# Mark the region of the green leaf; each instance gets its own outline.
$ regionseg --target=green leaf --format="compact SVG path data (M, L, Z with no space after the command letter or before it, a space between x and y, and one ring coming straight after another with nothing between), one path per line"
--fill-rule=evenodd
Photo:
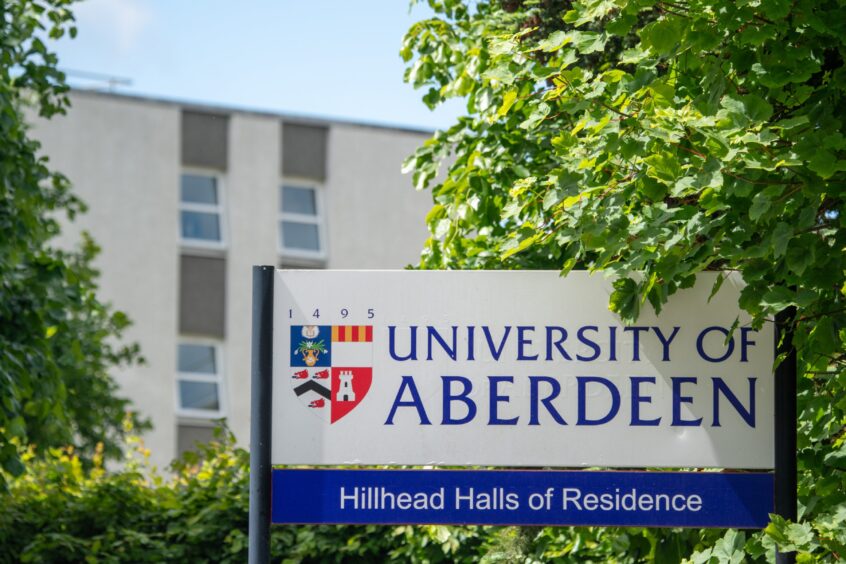
M666 196L668 192L668 186L664 183L660 182L648 177L644 177L641 181L638 186L639 191L652 201L657 202L663 200Z
M503 248L500 259L504 260L515 254L525 250L534 244L538 238L538 235L533 235L520 240L516 238L509 239L508 243Z
M557 204L562 200L562 192L556 189L552 188L547 191L547 192L543 200L543 206L544 210L548 210Z
M771 207L771 197L765 192L758 192L753 198L749 211L749 216L752 221L756 221L762 217Z
M795 293L787 288L781 287L776 287L767 291L761 301L761 304L765 307L769 308L773 311L781 311L795 304Z
M815 351L821 354L830 355L836 353L840 343L838 337L834 324L834 320L830 317L822 317L814 326L809 335L809 340Z
M613 286L614 289L610 297L609 308L612 311L620 315L623 320L628 322L633 321L638 317L640 309L640 301L638 298L638 286L636 282L628 278L623 278L614 281Z
M656 153L644 159L644 162L648 165L647 175L658 180L669 182L675 182L681 175L681 168L679 162L673 154L663 153Z
M17 416L10 419L7 424L6 432L12 437L24 438L26 435L26 423L24 418L20 416Z
M502 117L506 115L516 101L517 100L518 92L515 90L510 90L503 95L503 100L501 105L497 112L497 117Z
M633 26L637 23L637 18L635 15L623 14L609 21L606 27L606 31L612 35L623 36L627 35L631 30Z
M603 73L602 78L605 82L614 83L618 82L629 75L626 71L619 69L613 69Z
M726 83L724 74L720 65L716 64L711 64L707 66L707 71L700 81L700 85L702 92L694 101L698 109L707 115L712 115L717 112L720 106L720 100L725 91Z
M515 41L513 37L495 37L490 41L489 50L491 55L496 56L510 55L517 49L519 44Z
M719 563L741 564L745 559L745 552L743 549L745 542L745 534L734 530L728 530L724 536L716 542L712 551L712 557L717 558Z
M779 515L773 514L769 514L770 522L763 531L776 542L780 546L787 544L788 540L785 530L786 529L787 523L785 519Z
M833 153L823 149L818 149L808 163L808 167L822 178L827 179L834 175L838 170L844 170L846 161L838 161Z
M790 0L769 0L760 3L763 16L770 20L777 21L783 19L789 14L792 2Z
M452 226L452 222L447 218L444 218L439 220L436 224L433 234L436 238L442 238L446 236Z
M603 34L592 32L573 32L574 37L573 44L576 50L582 54L589 54L601 51L605 48L607 37Z
M427 224L431 224L436 221L442 219L446 214L446 209L443 205L439 204L435 204L427 214L425 220Z
M669 106L673 104L675 95L675 90L671 85L664 81L660 80L657 80L650 84L648 88L653 97L654 100L663 106Z
M786 251L791 238L793 234L793 230L791 226L785 222L779 222L773 230L772 235L773 255L778 258L784 255Z
M778 121L770 126L771 127L781 129L788 131L809 124L809 119L807 115L800 115L793 118Z
M791 544L797 547L805 547L811 543L814 539L814 535L811 525L807 523L790 523L786 529L786 535Z
M644 27L641 31L640 35L644 44L649 47L657 54L662 55L666 55L675 51L680 42L684 32L685 27L681 18L673 16L668 16Z
M556 51L571 42L574 39L570 33L563 31L556 31L542 41L537 44L537 49L547 52L551 52Z
M842 470L846 470L846 442L840 446L841 447L826 454L823 460L824 464Z
M577 27L604 17L617 7L617 3L612 0L594 0L582 3L574 3L574 9L567 12L564 16L564 21Z
M520 123L519 127L527 130L531 130L537 127L549 115L551 108L548 103L542 102L535 105L527 119Z
M786 263L789 269L799 276L803 275L808 266L812 264L814 260L813 248L803 248L798 239L794 239L788 246L786 257Z
M719 291L725 281L726 277L721 271L717 277L713 285L707 301L710 303L712 299Z
M769 120L773 113L773 109L772 105L762 98L753 94L750 94L742 97L742 100L745 111L745 115L752 121L763 122Z
M13 477L19 477L24 473L26 469L24 465L21 461L17 456L12 457L8 456L2 456L2 467Z
M509 70L507 64L503 64L484 71L482 75L486 80L495 81L508 85L512 84L515 78L514 73Z

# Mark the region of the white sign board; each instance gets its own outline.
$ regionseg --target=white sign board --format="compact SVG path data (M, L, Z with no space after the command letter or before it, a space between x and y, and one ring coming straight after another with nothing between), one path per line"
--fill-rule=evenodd
M773 378L774 340L772 324L754 331L737 305L741 281L738 275L729 277L715 296L707 301L717 275L702 274L694 288L676 293L658 317L647 304L635 325L627 326L607 308L612 283L600 275L574 271L565 277L549 271L312 271L277 271L274 298L273 419L272 464L474 465L560 467L708 467L764 469L773 468Z

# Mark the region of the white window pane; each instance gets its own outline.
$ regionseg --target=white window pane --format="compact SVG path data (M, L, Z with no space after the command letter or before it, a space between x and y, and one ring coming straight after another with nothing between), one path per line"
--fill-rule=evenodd
M184 409L193 409L213 411L219 411L218 387L216 383L207 382L179 381L180 407Z
M287 221L282 221L282 236L283 248L313 251L320 251L320 243L318 225L285 220Z
M308 215L317 215L315 190L311 188L292 186L286 185L282 187L281 210L288 213L294 213Z
M181 217L182 237L186 239L198 239L212 241L220 241L220 227L218 214L214 213L209 213L189 211L181 211Z
M218 203L216 180L215 177L187 174L183 174L181 178L181 201L193 203L216 204Z
M181 372L192 373L217 374L214 346L192 344L180 344L178 348L178 370Z

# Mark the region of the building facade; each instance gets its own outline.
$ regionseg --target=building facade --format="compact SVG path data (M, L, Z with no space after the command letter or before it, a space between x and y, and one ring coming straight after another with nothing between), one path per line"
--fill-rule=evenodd
M401 268L417 262L426 234L424 218L430 206L429 194L414 192L410 178L400 173L401 162L430 135L426 132L210 107L76 90L68 114L45 121L32 117L33 131L52 167L66 174L90 210L64 227L61 244L74 244L86 230L103 249L95 264L101 273L101 298L127 313L133 322L126 339L140 344L146 363L115 373L123 395L131 399L137 411L153 420L154 429L144 436L154 462L162 468L180 452L210 437L214 419L226 418L240 444L248 445L250 412L251 267L262 263L294 268L366 269Z

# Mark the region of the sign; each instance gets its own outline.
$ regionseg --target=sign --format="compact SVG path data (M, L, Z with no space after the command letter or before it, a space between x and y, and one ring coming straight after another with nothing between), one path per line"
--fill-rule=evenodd
M403 470L306 470L285 469L273 471L273 523L282 523L551 525L763 528L769 521L768 515L773 509L773 475L766 473L537 471Z
M772 469L774 461L772 365L775 353L772 326L754 331L737 305L741 278L730 275L709 301L717 275L701 274L694 287L674 294L658 318L646 304L635 326L626 326L607 308L612 284L600 274L525 271L277 271L274 287L273 356L272 464L297 465L461 465L591 467L702 467Z

